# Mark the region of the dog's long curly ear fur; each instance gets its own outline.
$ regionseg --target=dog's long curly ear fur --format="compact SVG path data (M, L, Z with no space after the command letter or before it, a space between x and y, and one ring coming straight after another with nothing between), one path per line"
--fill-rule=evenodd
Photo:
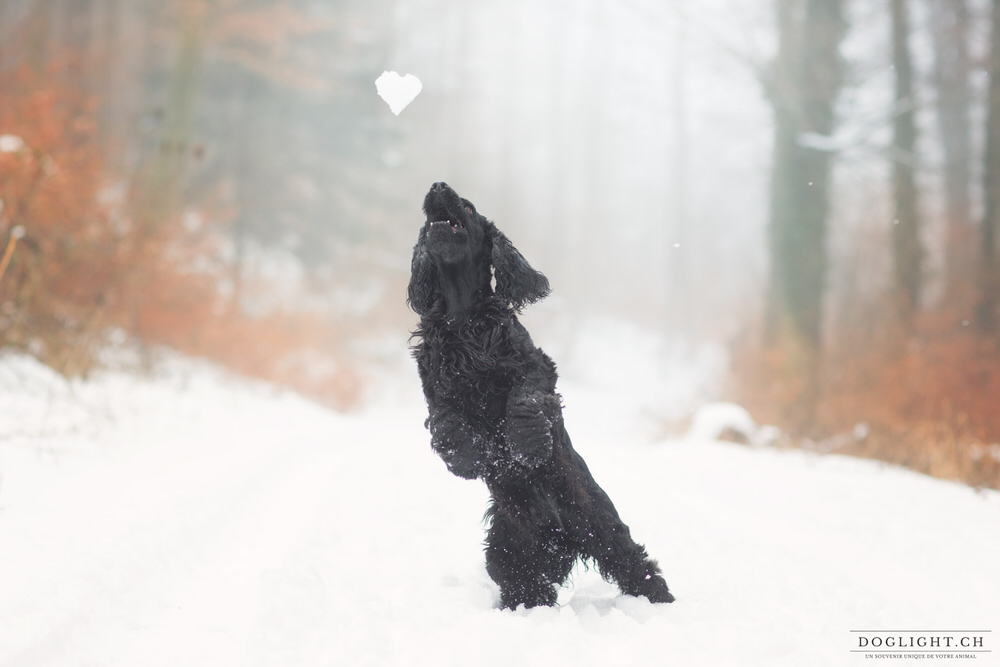
M407 293L407 303L418 315L423 315L430 311L437 296L438 289L435 274L435 266L426 249L426 228L421 228L417 242L414 247L411 265L411 275Z
M495 291L497 295L508 301L515 310L520 310L526 305L540 300L547 296L550 291L548 279L540 272L532 268L527 261L503 233L498 230L491 221L486 228L492 241L492 261L496 286Z

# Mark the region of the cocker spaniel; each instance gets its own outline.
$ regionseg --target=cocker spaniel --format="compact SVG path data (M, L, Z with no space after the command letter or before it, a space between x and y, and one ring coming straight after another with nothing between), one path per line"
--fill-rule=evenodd
M597 484L581 456L574 450L564 424L555 363L536 346L516 315L523 307L549 294L548 278L532 268L501 231L444 182L434 183L422 203L426 217L414 248L408 292L408 305L421 316L413 349L429 413L425 425L430 431L432 447L455 476L483 479L491 493L485 553L488 573L500 588L500 607L554 605L558 586L565 582L578 557L595 564L605 579L616 584L624 595L644 596L656 604L674 601L656 563L632 537L607 494Z

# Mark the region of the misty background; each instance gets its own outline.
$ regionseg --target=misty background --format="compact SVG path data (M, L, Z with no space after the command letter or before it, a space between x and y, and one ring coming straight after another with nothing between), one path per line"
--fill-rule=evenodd
M632 318L667 335L730 334L760 289L766 259L763 252L769 144L767 103L753 73L774 51L768 7L738 9L726 2L533 3L529 2L77 2L13 1L0 10L6 66L31 58L53 59L75 46L88 87L97 89L102 131L115 146L108 158L127 173L156 157L166 136L197 151L186 164L181 206L198 213L208 197L231 209L230 233L239 253L288 255L319 274L336 274L345 301L387 300L403 304L398 284L422 218L420 203L431 182L445 179L495 221L550 278L563 307ZM375 94L374 80L386 69L419 76L424 90L398 118Z
M0 9L0 134L9 138L0 157L0 241L11 255L0 279L0 347L32 354L68 376L100 366L101 350L124 337L216 359L241 372L289 384L323 401L346 406L358 400L379 364L397 364L417 317L404 306L411 248L423 219L419 206L430 183L445 180L502 229L553 285L553 296L524 314L537 342L569 369L594 363L573 341L597 321L600 337L636 329L664 355L649 364L668 374L671 360L711 348L736 363L719 390L792 431L823 439L861 422L912 435L915 423L948 424L949 442L987 443L996 430L962 408L955 385L976 368L978 405L1000 385L981 341L997 339L987 320L976 317L976 297L956 297L946 278L977 256L979 221L984 217L992 4L986 0L779 0L747 3L730 0L615 1L443 0L6 0ZM788 215L818 220L812 260L782 256L779 183L797 177L781 160L782 116L815 78L781 77L815 43L836 72L827 91L830 121L813 126L807 117L791 134L791 150L818 156L822 178L795 186L823 191L821 198ZM947 198L949 154L941 101L958 98L964 125L964 210L958 220ZM386 69L418 76L421 94L397 117L376 94L374 81ZM892 246L899 224L912 231L917 281L904 315L892 316L902 254ZM959 379L915 381L912 359L938 343L957 351L945 361ZM902 396L885 416L858 412L905 386L941 384L932 397ZM899 216L899 165L912 181L914 220ZM940 331L969 330L984 322L973 353ZM805 316L797 315L795 284L816 285ZM967 253L949 263L949 235L963 229ZM902 118L913 124L909 144L896 122ZM990 290L968 277L966 295ZM878 359L860 359L857 350L878 350ZM961 72L945 65L958 52Z

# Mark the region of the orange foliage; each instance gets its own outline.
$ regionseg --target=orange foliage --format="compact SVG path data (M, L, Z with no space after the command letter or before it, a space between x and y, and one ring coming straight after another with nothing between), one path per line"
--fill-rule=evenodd
M250 318L219 291L230 270L220 258L225 229L219 224L191 228L175 218L152 225L136 222L123 184L112 187L97 139L93 103L53 72L40 74L25 67L0 74L6 104L0 106L0 218L0 243L23 233L0 283L0 346L25 350L67 376L85 374L94 366L106 331L114 326L149 344L160 344L221 362L237 372L291 386L341 408L356 400L360 383L338 352L340 332L333 321L288 310Z
M943 311L920 316L910 336L886 326L856 332L842 327L830 335L824 361L821 394L813 434L819 441L808 441L820 450L878 458L943 478L959 480L975 485L1000 488L1000 437L1000 358L994 342L978 334L970 323ZM781 350L755 351L748 346L736 355L735 389L741 401L760 419L782 425L782 407L794 399L795 388L781 382Z
M342 343L342 335L331 320L307 314L288 311L279 311L260 318L228 315L206 317L195 330L165 327L158 329L160 342L193 355L210 358L241 374L262 379L289 387L334 407L345 408L355 404L360 394L360 379L342 356L336 353Z
M120 241L127 231L110 223L109 213L99 200L103 176L101 157L95 146L92 105L75 90L45 84L26 67L0 74L0 89L4 90L5 104L0 107L0 134L7 135L7 149L0 153L0 239L23 233L0 287L0 335L4 344L28 349L61 371L72 374L85 369L89 360L77 353L75 341L96 336L101 315L115 295L116 282L121 270Z
M323 89L329 84L328 77L317 68L316 63L298 62L295 45L302 38L328 31L333 27L331 23L305 14L288 4L280 3L264 6L255 6L242 0L225 0L214 4L211 10L201 9L210 19L207 23L208 39L221 56L265 77L305 89Z

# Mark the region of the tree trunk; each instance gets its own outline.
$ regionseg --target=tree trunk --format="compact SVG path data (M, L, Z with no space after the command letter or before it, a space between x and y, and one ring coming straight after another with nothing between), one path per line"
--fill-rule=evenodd
M892 226L895 304L900 323L906 331L910 329L914 315L920 304L923 250L921 246L914 164L916 139L915 108L913 93L913 68L909 45L909 24L907 0L891 0L892 52L895 75L895 113L893 119L893 152L892 175L895 211Z
M123 169L126 163L118 154L125 151L119 149L127 144L127 139L122 127L125 123L122 118L122 109L124 105L123 86L120 75L122 70L119 58L127 46L122 42L120 26L122 10L121 0L105 0L101 4L101 19L103 34L103 41L100 61L103 65L98 76L98 93L102 102L98 112L100 135L104 144L115 147L109 156L110 165L115 169Z
M689 185L687 177L688 166L687 77L686 30L683 22L675 19L670 80L672 125L670 129L672 142L668 172L671 176L670 202L666 209L670 212L671 218L665 251L671 270L668 279L668 296L672 305L667 324L667 328L684 343L688 343L695 338L697 331L692 303L689 265L691 261L690 233L687 215L687 197ZM679 11L685 11L681 0L675 3Z
M930 10L935 59L933 78L937 93L937 116L944 156L944 170L946 241L945 272L945 297L950 305L961 307L956 301L968 297L968 287L973 283L974 249L974 234L971 215L971 134L969 73L971 68L968 35L970 21L967 0L928 0Z
M802 134L832 135L834 127L834 107L841 85L839 45L845 31L842 0L777 0L780 45L770 93L774 105L775 135L769 240L772 261L769 312L771 337L783 348L787 385L796 388L796 396L786 408L786 419L791 427L807 432L814 422L819 391L823 291L827 270L826 241L831 153L803 145Z
M167 220L179 213L187 168L191 153L191 138L194 121L194 109L201 58L204 24L207 19L206 7L212 3L200 3L195 0L183 0L180 30L180 41L169 88L167 102L164 113L164 123L159 149L150 180L145 189L143 212L146 223L150 229L155 229Z
M552 223L542 227L539 246L545 266L557 266L561 270L566 259L559 241L565 237L566 231L554 221L560 221L568 209L567 184L570 166L569 151L571 133L566 126L566 118L571 112L572 107L566 81L567 71L567 52L561 40L553 39L547 43L547 65L549 81L549 106L545 114L551 144L547 146L548 166L546 176L548 184L548 219ZM548 12L548 29L556 35L562 28L562 17Z
M18 28L22 27L15 24L14 19L17 15L11 9L9 3L4 2L0 2L0 67L5 68L15 60L13 54L17 55L19 60L23 52L16 45L12 43L15 32L21 32Z
M25 48L26 52L26 62L34 71L40 71L48 61L51 54L50 49L52 38L54 16L56 9L54 0L37 0L29 14L25 30L26 40Z
M77 65L84 70L83 74L89 74L88 68L89 64L88 59L93 37L93 23L92 19L94 0L73 0L72 4L68 3L63 10L67 24L65 44L72 49L74 55L82 60Z
M608 22L607 2L600 0L590 4L586 27L590 45L587 51L588 64L587 69L593 79L584 89L582 97L584 104L582 110L584 135L583 164L584 201L586 208L583 216L575 223L578 227L577 238L583 250L578 254L574 252L573 257L587 256L595 240L602 238L602 226L607 218L608 173L606 168L608 145L607 100L602 93L607 88L606 79L610 54L608 45L605 39ZM596 272L579 266L575 280L583 294L605 294L603 284L599 284Z
M767 93L773 105L774 119L774 141L772 151L772 170L770 198L770 216L768 230L768 243L770 266L765 317L764 344L769 347L780 344L781 321L783 316L783 299L782 276L786 273L781 248L782 228L785 212L792 208L788 191L788 173L791 155L795 148L795 127L792 96L794 84L794 66L797 50L796 44L798 36L796 10L799 0L775 0L776 20L778 31L778 52L772 67Z
M988 64L990 77L987 118L984 191L985 207L981 233L980 278L980 301L977 311L978 324L986 333L993 334L996 329L997 278L995 242L997 219L1000 214L1000 0L994 0L992 7L992 22L991 53Z

